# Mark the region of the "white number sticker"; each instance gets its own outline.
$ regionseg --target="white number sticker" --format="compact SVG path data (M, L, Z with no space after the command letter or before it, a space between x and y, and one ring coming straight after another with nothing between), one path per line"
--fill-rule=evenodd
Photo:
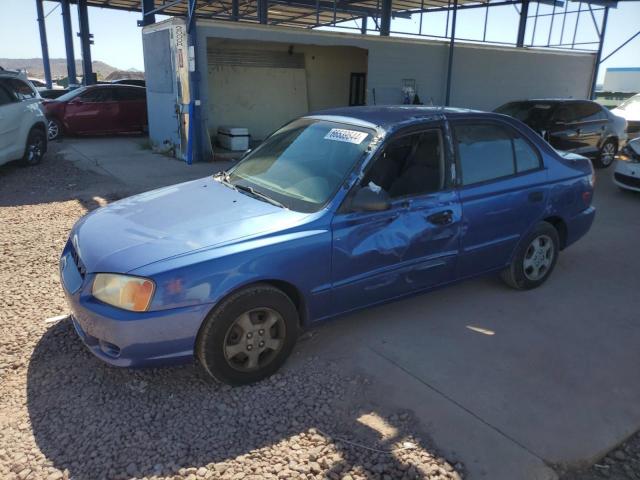
M324 138L330 140L351 143L356 144L360 144L368 135L367 133L363 132L344 129L338 129L334 128L327 133Z

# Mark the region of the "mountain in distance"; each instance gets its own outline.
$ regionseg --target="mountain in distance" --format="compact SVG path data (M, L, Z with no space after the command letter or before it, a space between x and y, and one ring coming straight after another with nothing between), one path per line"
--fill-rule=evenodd
M0 66L8 70L19 70L26 71L29 77L44 79L44 71L42 58L18 59L0 58ZM111 80L125 78L137 78L144 79L144 73L136 69L121 70L106 63L101 61L93 61L92 66L93 72L97 74L98 80ZM67 70L66 59L62 58L51 58L50 63L52 79L61 79L67 77ZM82 76L82 64L80 60L76 60L76 70L78 78Z

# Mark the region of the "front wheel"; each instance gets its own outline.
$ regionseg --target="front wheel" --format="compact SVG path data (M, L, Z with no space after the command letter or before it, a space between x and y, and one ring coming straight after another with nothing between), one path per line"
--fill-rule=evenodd
M48 121L48 139L49 141L57 139L62 136L62 126L58 120L53 119Z
M606 168L610 166L613 162L617 151L617 145L614 140L608 139L602 146L600 150L599 155L594 162L595 166L599 168Z
M559 237L556 228L547 222L540 222L518 247L511 265L504 270L501 275L504 281L513 288L523 290L536 288L544 283L554 269L557 260L559 249Z
M238 385L254 383L270 376L280 368L292 351L298 334L299 316L295 306L284 292L268 284L259 284L239 291L221 302L209 315L205 321L196 341L196 355L200 362L211 376L227 384Z

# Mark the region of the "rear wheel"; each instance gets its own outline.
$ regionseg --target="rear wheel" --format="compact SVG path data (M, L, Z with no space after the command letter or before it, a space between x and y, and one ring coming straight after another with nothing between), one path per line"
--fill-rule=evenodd
M239 291L224 300L207 317L196 342L196 356L209 374L220 381L233 385L239 385L253 383L268 377L277 371L292 351L297 337L299 316L295 306L284 292L270 285L260 284Z
M609 139L604 143L600 149L599 156L596 158L594 163L596 167L601 168L606 168L610 166L613 162L617 151L617 144L615 140Z
M555 267L559 250L559 235L554 226L546 222L540 222L523 241L516 251L512 264L501 273L502 279L513 288L522 290L536 288L546 281Z
M46 149L46 140L44 132L38 128L34 128L30 132L28 136L24 155L21 162L25 165L31 166L39 164L43 159Z

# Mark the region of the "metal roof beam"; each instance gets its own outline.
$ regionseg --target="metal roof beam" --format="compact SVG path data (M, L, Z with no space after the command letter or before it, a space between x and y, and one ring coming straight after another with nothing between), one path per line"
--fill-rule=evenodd
M326 0L319 1L313 0L296 0L292 1L286 0L271 0L271 4L287 5L304 7L329 11L333 12L334 8L334 3ZM336 2L336 8L338 12L352 14L358 16L366 15L371 16L377 16L378 14L377 10L358 6L352 6L344 2ZM410 14L403 12L394 12L392 15L399 18L410 18ZM310 15L315 14L315 11L308 14Z

